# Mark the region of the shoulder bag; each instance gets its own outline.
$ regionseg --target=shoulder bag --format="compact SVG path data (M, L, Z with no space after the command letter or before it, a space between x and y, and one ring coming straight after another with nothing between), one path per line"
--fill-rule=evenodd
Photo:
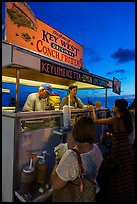
M78 163L79 167L80 176L73 181L68 181L68 183L61 189L57 190L53 190L52 197L52 201L55 202L95 202L96 194L96 183L93 181L88 179L84 176L84 172L82 160L79 151L75 149L73 149L77 154Z

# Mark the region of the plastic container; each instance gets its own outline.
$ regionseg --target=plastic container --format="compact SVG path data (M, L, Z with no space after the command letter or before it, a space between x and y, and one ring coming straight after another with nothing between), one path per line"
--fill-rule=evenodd
M69 128L71 125L71 107L66 105L64 105L63 108L63 125L65 128Z
M41 185L44 186L47 181L48 177L48 167L45 163L45 160L41 159L39 159L36 164L35 169L36 167L36 183Z
M29 165L28 165L24 167L21 173L21 195L23 195L23 196L28 194L29 193L33 192L35 188L35 181L36 175L35 168L29 169Z
M94 103L96 107L97 108L101 108L101 104L102 106L101 101L95 101L95 103Z

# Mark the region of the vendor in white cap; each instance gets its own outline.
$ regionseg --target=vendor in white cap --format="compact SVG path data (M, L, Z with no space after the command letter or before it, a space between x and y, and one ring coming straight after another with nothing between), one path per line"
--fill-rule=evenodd
M52 95L53 95L52 89L51 85L47 84L42 84L39 88L38 92L29 94L25 103L23 107L22 111L44 111L48 109L48 110L50 109L54 109L54 108L51 104L50 102L49 104L49 96Z

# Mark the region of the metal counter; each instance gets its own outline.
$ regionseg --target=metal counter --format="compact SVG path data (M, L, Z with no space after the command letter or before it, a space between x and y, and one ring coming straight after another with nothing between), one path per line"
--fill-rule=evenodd
M39 153L37 154L41 155L42 151L45 150L47 151L46 162L49 168L49 178L54 165L54 157L55 159L54 148L56 146L62 142L67 142L67 134L71 133L71 129L63 129L63 110L51 110L43 112L18 112L16 113L9 111L2 110L2 115L2 202L12 202L16 201L17 197L20 201L25 202L29 202L24 200L19 194L20 188L20 178L22 169L25 164L29 163L29 158L27 153L30 152ZM87 109L71 109L71 127L75 124L76 119L82 115L92 115L91 110ZM96 113L101 114L101 117L106 117L106 112L107 108L102 109L98 109ZM99 142L101 137L103 133L103 128L98 129L97 138L97 142ZM47 199L51 195L52 189L48 189L46 194L43 195L43 199ZM36 198L31 200L30 202L34 202L39 201L42 197L42 195ZM35 165L37 159L33 159L33 164Z

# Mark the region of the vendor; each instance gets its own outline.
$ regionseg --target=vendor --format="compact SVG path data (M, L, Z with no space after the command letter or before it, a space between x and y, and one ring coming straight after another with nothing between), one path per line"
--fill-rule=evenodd
M51 101L49 104L49 96L53 94L51 85L47 84L42 84L39 88L38 92L29 94L29 96L28 96L26 101L23 107L22 111L44 111L48 109L54 109L54 107L51 103Z
M68 89L69 93L69 95L63 98L60 104L59 109L63 109L63 106L66 105L71 106L71 108L89 108L89 105L84 105L82 101L77 97L76 96L78 88L79 87L74 84L73 84L71 85L70 85Z

